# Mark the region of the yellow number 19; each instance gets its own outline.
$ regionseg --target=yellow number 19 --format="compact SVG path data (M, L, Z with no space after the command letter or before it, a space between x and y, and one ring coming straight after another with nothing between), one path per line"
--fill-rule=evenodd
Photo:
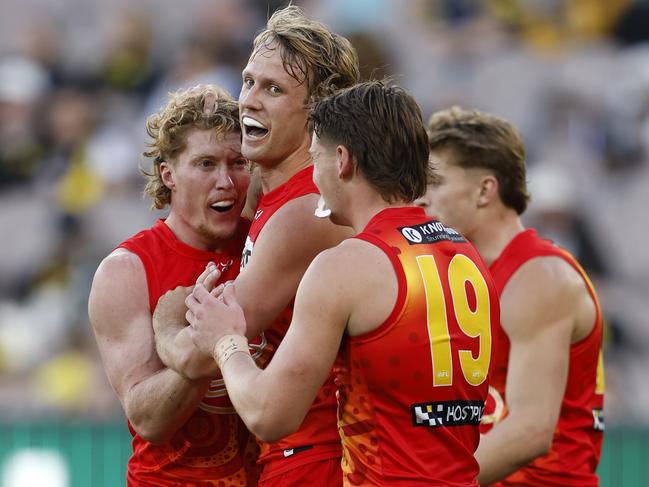
M479 355L474 358L471 350L459 350L460 366L465 379L470 385L478 386L486 379L491 357L491 331L490 298L487 283L474 262L465 255L457 254L450 261L447 274L451 295L451 306L460 329L466 335L479 340ZM437 265L432 255L417 256L417 261L424 284L427 307L427 323L430 342L433 368L433 386L450 386L453 382L453 362L446 304L441 280ZM466 289L467 281L473 287L476 297L475 311L471 310Z

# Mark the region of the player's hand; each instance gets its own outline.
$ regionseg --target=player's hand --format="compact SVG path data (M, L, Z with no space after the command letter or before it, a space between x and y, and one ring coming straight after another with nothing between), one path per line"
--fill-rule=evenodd
M186 310L185 299L192 292L192 287L185 287L179 286L174 289L166 292L158 301L152 317L154 331L156 335L168 333L171 329L178 331L179 326L185 326L188 324L185 318Z
M191 287L177 287L161 296L152 315L152 323L157 354L165 365L181 373L187 358L188 350L184 347L179 345L179 339L183 331L189 326L185 319L186 307L184 302L187 295L191 293ZM190 338L184 342L189 344L194 348ZM188 336L188 331L183 334Z
M223 301L224 297L223 298L223 293L226 287L230 285L233 285L234 281L230 280L229 281L222 283L211 291L210 294L221 301Z
M196 380L208 378L212 379L221 377L220 370L211 353L207 354L203 353L194 343L191 336L191 326L186 326L175 337L174 342L175 354L175 363L166 365L185 377L191 380Z
M187 378L192 380L219 377L220 372L210 353L205 355L195 346L190 334L190 328L185 318L186 310L185 299L190 294L193 287L177 287L161 297L154 313L153 320L156 348L159 357L165 365Z
M233 283L226 285L220 297L214 297L202 284L197 284L192 293L187 297L186 302L188 309L185 317L191 326L190 334L195 344L203 353L211 355L218 340L225 335L232 334L245 335L246 329L245 319L243 311L236 300Z
M202 284L208 291L212 291L221 276L221 273L213 262L209 262L203 272L196 280L196 284Z
M211 84L198 84L189 88L183 92L184 95L189 96L204 96L203 107L203 112L205 115L209 115L215 112L217 108L217 101L220 99L231 99L231 98L228 92L222 88Z

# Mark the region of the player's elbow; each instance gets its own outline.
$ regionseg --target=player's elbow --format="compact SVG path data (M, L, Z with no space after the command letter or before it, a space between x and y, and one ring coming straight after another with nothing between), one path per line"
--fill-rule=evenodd
M158 432L151 431L151 432L138 433L144 440L156 446L162 446L168 444L171 439L173 435L167 434L162 434Z
M276 442L298 430L301 423L301 419L291 418L278 414L268 414L269 410L263 411L258 414L244 419L248 428L257 438L265 442Z
M159 421L149 412L139 409L136 404L126 402L125 413L132 427L140 438L157 446L163 445L170 442L176 430L172 426L171 422L167 421Z
M543 455L547 454L551 448L553 440L554 434L554 425L550 424L538 428L538 430L536 433L536 438L534 442L533 458Z
M276 442L296 431L294 429L286 428L285 425L271 425L258 423L256 424L249 425L249 430L260 440L264 442L271 443Z
M546 421L542 421L530 422L526 425L527 437L526 443L527 447L521 450L523 451L525 456L522 463L526 464L532 461L538 457L548 453L552 445L556 423L557 422L548 420Z
M142 439L157 446L161 446L167 444L172 439L174 432L166 428L156 425L149 421L143 420L139 421L130 419L131 425L138 435Z
M187 351L178 354L177 360L173 368L174 370L185 378L192 381L199 380L205 378L205 363L198 360L194 357L196 356Z

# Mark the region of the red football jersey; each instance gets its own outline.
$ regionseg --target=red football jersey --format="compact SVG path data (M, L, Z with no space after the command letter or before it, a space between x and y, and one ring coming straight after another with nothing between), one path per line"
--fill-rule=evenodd
M259 463L263 465L262 480L288 471L299 465L341 456L341 446L336 427L336 410L335 387L332 375L319 391L315 400L298 431L275 443L261 443L261 453ZM242 270L249 258L254 258L254 244L266 224L281 207L292 200L310 194L320 193L312 180L314 166L309 166L296 174L284 184L261 196L246 242L241 263ZM263 340L268 342L266 349L275 352L287 331L292 318L293 304L292 301L269 329L265 331Z
M499 302L495 287L485 265L475 249L459 233L426 216L422 208L406 207L382 210L357 237L379 247L390 258L398 279L398 296L393 311L384 323L370 333L346 338L342 350L343 366L336 369L339 400L339 430L343 444L343 469L346 485L413 485L478 486L476 479L479 468L474 456L479 440L479 424L488 390L488 373L491 355L491 325L499 321Z
M178 430L167 445L157 446L141 438L129 424L129 428L133 436L133 454L128 463L127 479L129 486L168 486L187 485L208 487L216 485L235 486L256 485L258 474L256 463L258 451L255 440L235 411L226 394L223 380L213 380L202 402L186 423ZM135 235L119 245L139 256L145 268L148 288L150 309L154 310L161 295L177 286L188 286L194 283L209 261L213 261L223 272L221 281L234 279L238 273L240 254L248 224L247 220L242 220L239 233L228 249L220 253L207 252L190 247L177 239L163 220L158 220L154 226Z
M516 236L492 264L490 269L499 292L503 290L513 273L530 259L542 256L554 256L562 258L581 274L596 307L596 320L592 332L584 339L571 345L567 383L557 426L550 451L496 485L503 486L574 486L585 487L596 486L600 483L595 472L599 462L604 426L603 406L604 386L604 372L601 348L602 342L602 316L599 302L591 282L584 271L572 255L549 240L541 239L533 229L527 229ZM491 371L491 384L506 404L505 389L510 343L499 322L495 330L496 342Z

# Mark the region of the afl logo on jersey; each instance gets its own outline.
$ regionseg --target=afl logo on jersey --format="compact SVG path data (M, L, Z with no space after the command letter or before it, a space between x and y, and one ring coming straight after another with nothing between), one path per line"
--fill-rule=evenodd
M402 235L409 241L415 243L421 243L423 239L421 233L416 229L409 227L403 227L401 230Z

